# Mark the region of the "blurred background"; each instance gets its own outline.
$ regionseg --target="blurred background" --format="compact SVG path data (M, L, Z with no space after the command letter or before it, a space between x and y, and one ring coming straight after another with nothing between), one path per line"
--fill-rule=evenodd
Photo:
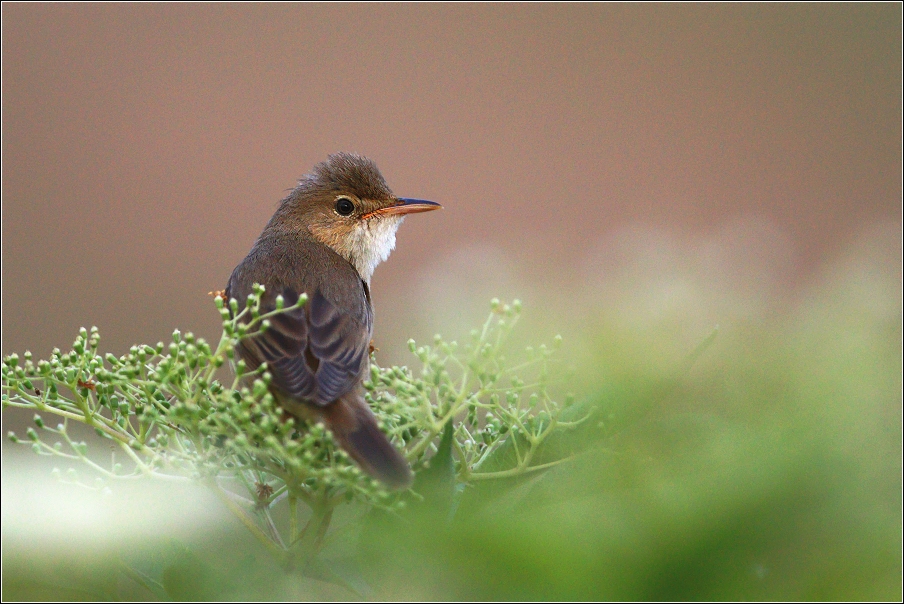
M557 480L586 486L571 512L583 518L606 517L577 567L593 579L576 590L526 591L451 586L454 574L388 581L384 597L616 598L900 598L902 125L901 10L898 4L686 5L77 5L6 4L2 5L2 354L31 350L39 359L70 345L80 326L99 326L104 350L121 354L132 344L165 341L175 327L215 340L220 322L207 291L221 289L289 189L315 164L336 150L357 151L375 160L396 194L439 201L445 210L409 218L399 232L397 249L373 276L379 363L413 364L404 342L429 340L436 331L458 340L481 321L492 297L524 300L523 343L537 344L563 334L565 361L576 370L569 385L580 397L603 400L611 384L668 375L718 324L720 336L682 383L619 447L650 465L620 469L616 487L589 465ZM4 562L29 568L28 547L43 547L36 525L57 536L51 510L36 507L30 453L4 445ZM708 499L691 469L725 470L744 467ZM759 538L735 568L708 546ZM690 539L715 515L730 529L703 543ZM538 536L542 544L587 532L569 525ZM31 417L3 411L4 430L21 428ZM652 550L645 536L665 528L664 548ZM700 578L715 558L722 574L708 584ZM547 516L531 507L518 531ZM610 562L622 565L616 583L603 571ZM461 552L483 548L464 539Z

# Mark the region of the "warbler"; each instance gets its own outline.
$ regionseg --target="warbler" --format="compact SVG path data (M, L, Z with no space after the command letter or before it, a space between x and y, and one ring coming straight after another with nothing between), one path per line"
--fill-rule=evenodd
M281 407L292 416L325 423L342 449L366 472L393 489L404 489L411 483L412 473L406 460L381 431L364 397L363 382L369 374L369 355L373 332L374 312L369 288L375 266L387 259L395 246L396 232L406 215L442 208L440 204L427 200L395 197L374 162L355 153L334 153L305 176L281 203L248 254L231 274L224 295L244 302L256 282L266 287L261 303L263 312L275 308L275 297L282 294L286 306L294 305L302 293L308 295L305 305L274 316L268 329L241 340L235 351L252 372L264 362L272 377L268 387Z

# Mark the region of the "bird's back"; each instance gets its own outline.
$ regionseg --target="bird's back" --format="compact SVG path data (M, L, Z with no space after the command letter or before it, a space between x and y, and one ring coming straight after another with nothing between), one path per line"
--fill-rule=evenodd
M262 301L265 306L270 307L275 304L275 297L288 289L298 295L305 293L310 297L319 292L344 315L357 319L367 331L371 333L373 313L368 289L351 264L332 250L316 241L305 233L264 232L247 256L233 271L226 289L227 298L236 298L241 305L251 293L253 284L258 283L266 287Z

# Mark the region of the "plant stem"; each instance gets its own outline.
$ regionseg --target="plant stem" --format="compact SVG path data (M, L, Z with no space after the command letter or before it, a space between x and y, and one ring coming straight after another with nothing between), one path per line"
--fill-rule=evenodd
M475 473L470 475L470 480L485 480L506 478L534 472L552 467L575 459L576 454L568 457L535 466L525 467L521 466L508 470L495 472Z
M262 530L257 525L249 514L233 501L229 494L220 487L215 478L209 478L204 481L205 485L209 487L226 506L242 523L268 550L276 559L282 562L286 560L286 550L282 548L276 543Z
M288 496L290 532L290 541L289 539L290 546L295 544L300 537L298 530L299 529L298 525L297 508L297 497L291 493Z

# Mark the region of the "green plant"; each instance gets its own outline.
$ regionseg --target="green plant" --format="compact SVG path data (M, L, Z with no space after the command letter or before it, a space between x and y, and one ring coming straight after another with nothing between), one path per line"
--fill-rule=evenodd
M56 349L49 360L34 361L30 353L9 355L2 363L2 406L33 410L35 427L28 429L24 440L10 432L10 440L30 445L36 453L86 465L98 475L91 488L104 488L107 481L142 478L199 482L210 488L279 561L289 568L314 559L325 543L334 509L346 503L363 504L393 513L443 492L451 514L464 484L513 478L557 465L574 456L568 448L546 446L558 435L584 425L594 413L566 397L561 404L551 393L549 369L555 347L527 348L527 360L508 365L504 352L506 339L519 318L521 303L503 304L493 299L489 318L464 347L436 336L432 346L408 345L422 365L416 372L404 367L379 368L373 360L366 395L383 429L406 454L418 478L407 494L389 494L379 483L362 473L333 441L324 426L283 417L267 387L270 376L264 367L248 374L242 360L234 364L234 378L220 368L233 360L236 343L260 329L267 329L272 315L289 310L278 297L276 310L264 314L259 306L264 287L257 286L242 308L237 300L214 299L222 318L223 334L215 347L189 333L174 332L171 344L133 346L125 356L100 355L98 328L82 329L68 354ZM100 438L111 442L120 453L104 464L90 454L88 443L73 439L70 428L74 421L92 427ZM288 508L288 523L281 527L271 512L284 501ZM72 467L62 479L84 485ZM59 423L44 420L54 415Z

